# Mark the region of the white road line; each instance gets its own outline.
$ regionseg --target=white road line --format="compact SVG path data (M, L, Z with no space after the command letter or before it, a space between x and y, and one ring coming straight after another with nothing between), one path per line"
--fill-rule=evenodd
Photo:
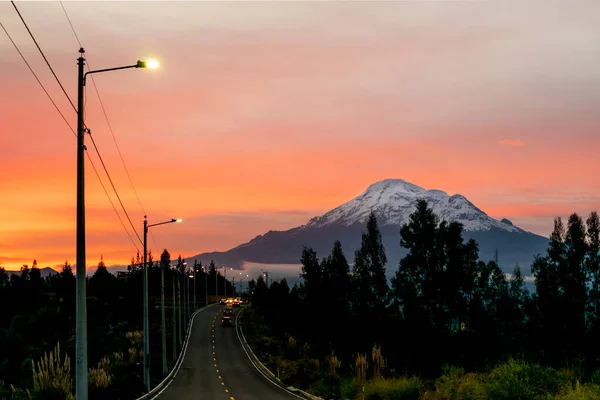
M239 332L238 323L239 317L243 309L236 315L236 333L241 346L249 360L256 370L269 382L280 389L299 399L306 400L305 398L298 395L292 392L286 388L275 382L262 371L251 358L249 353L244 346L241 338Z
M154 400L158 398L170 385L175 379L177 374L178 373L185 358L187 351L188 346L192 331L192 327L194 319L197 314L212 306L216 304L215 303L196 311L192 316L190 323L190 327L186 336L186 339L184 343L183 353L179 365L176 365L171 378L169 382L165 384L164 388L163 388L154 396L144 400ZM159 387L165 381L170 378L168 377L156 387Z

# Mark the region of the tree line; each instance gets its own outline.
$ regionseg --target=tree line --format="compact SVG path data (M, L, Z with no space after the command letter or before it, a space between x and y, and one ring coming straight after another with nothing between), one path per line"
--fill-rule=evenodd
M49 392L60 392L54 398L66 399L66 393L73 393L74 366L73 362L62 387L51 387L60 383L57 377L34 376L32 363L36 364L59 344L61 354L54 354L54 358L75 360L75 312L76 278L68 261L62 266L62 271L43 279L35 259L32 266L24 265L18 273L9 274L0 266L0 398L18 398L18 393L27 388L34 398L49 398ZM139 252L132 259L127 271L116 276L107 269L102 257L94 274L87 278L88 364L90 371L90 399L101 398L129 399L137 397L145 391L142 382L142 292L143 262ZM154 260L150 252L148 256L151 388L162 380L161 301L161 268L164 272L165 308L173 308L173 282L178 283L174 293L182 293L185 279L175 279L196 274L196 307L204 306L207 295L214 296L217 290L221 296L225 290L232 296L234 288L218 271L214 261L204 268L200 262L189 265L179 256L175 266L171 267L171 256L165 248L159 260ZM182 346L177 340L176 354L173 353L173 319L169 310L166 314L167 354L170 369ZM188 279L190 302L193 302L193 279ZM47 388L37 380L45 378ZM188 314L193 313L194 305L190 304Z
M509 358L560 368L568 366L591 372L600 368L600 345L597 339L600 332L600 222L597 212L591 212L585 223L578 214L572 214L565 225L560 218L556 218L546 254L535 256L531 268L535 281L536 292L528 293L519 265L510 275L505 274L495 262L480 260L476 241L462 239L463 227L461 223L441 221L424 200L419 200L408 222L400 228L400 245L409 251L401 261L390 283L385 275L387 259L375 215L371 214L351 268L339 241L335 242L330 255L320 260L312 248L306 247L301 251L302 282L290 288L285 279L267 286L262 277L249 283L253 308L268 327L269 331L283 343L292 340L309 344L310 357L323 361L333 353L349 367L358 355L370 353L374 345L385 353L387 370L397 373L427 377L438 377L445 365L457 365L476 372Z

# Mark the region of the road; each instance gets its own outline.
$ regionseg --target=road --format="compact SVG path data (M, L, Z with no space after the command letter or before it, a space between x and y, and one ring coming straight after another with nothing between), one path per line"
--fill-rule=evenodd
M223 306L216 305L208 308L196 315L193 322L193 330L183 362L173 382L160 395L156 400L185 400L189 399L216 400L297 400L298 397L273 384L261 375L252 364L243 349L236 333L235 326L225 327L220 326L220 318ZM232 320L236 318L241 309L236 308ZM215 337L211 336L213 330Z

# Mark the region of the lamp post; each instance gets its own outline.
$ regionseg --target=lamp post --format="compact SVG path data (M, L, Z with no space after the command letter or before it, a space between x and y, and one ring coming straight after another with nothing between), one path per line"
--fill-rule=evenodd
M240 295L243 291L243 287L242 282L243 284L244 277L241 277L240 280ZM245 277L246 278L250 277L249 276L248 273Z
M144 260L143 283L144 321L143 327L144 333L143 339L144 341L144 383L148 392L150 389L150 376L149 333L149 315L148 311L149 307L148 300L148 275L146 258L147 250L147 235L150 227L183 221L180 219L176 219L148 225L147 220L147 216L144 216ZM164 269L161 265L161 310L162 344L162 354L163 376L166 376L168 372L166 350L166 329L165 306L164 279Z
M181 320L181 294L180 275L179 271L176 271L175 275L177 290L177 320L176 322L178 327L178 331L177 335L178 339L178 348L181 349L182 347L182 334L181 329L182 325Z
M79 48L80 56L78 60L78 99L77 122L77 181L76 190L77 194L76 207L76 336L76 366L75 370L76 384L76 399L81 400L88 400L88 369L87 346L87 318L86 295L86 244L85 221L85 153L84 134L87 129L85 125L85 88L87 75L97 73L132 68L156 68L159 64L155 61L138 61L133 65L84 72L85 60L84 55L85 49Z
M191 311L195 311L197 306L196 297L196 271L198 266L196 262L196 260L194 260L193 279L193 310Z
M177 351L177 330L176 307L177 304L176 299L176 271L173 269L171 269L172 283L173 288L172 295L172 309L173 307L172 316L172 326L173 332L172 336L173 348L173 361L177 360L176 359Z
M182 278L183 279L184 287L184 320L183 318L185 331L187 331L188 320L189 310L189 280L188 276L187 271L185 271Z
M226 266L223 266L224 274L224 290L225 298L227 298L227 294L226 285L227 284L226 271L227 271ZM228 268L231 270L232 270L232 268Z
M178 289L179 305L179 331L178 336L180 349L182 348L183 340L182 336L184 331L183 312L183 308L184 304L181 302L185 302L185 296L184 298L185 292L182 297L182 290L185 290L183 283L183 274L179 274L178 283L179 291ZM182 264L185 272L186 267L187 263L185 262Z
M208 306L208 294L207 290L208 284L207 286L208 277L208 273L205 267L202 267L204 274L205 292L205 306Z

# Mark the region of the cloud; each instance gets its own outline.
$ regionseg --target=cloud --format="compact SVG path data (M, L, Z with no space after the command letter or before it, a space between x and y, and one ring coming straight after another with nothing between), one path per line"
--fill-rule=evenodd
M521 147L525 146L525 143L523 141L516 139L505 139L501 141L500 140L499 144L514 147Z

